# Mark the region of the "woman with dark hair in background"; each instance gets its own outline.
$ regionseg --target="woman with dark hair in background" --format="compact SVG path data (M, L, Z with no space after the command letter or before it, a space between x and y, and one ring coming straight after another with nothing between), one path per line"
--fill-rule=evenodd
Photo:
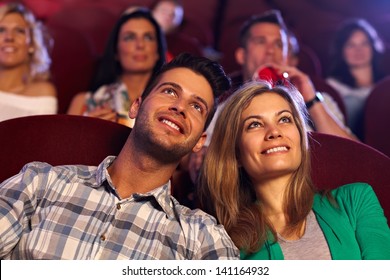
M330 67L327 82L337 90L344 99L347 111L347 115L348 125L351 129L359 138L363 139L363 118L365 101L374 85L385 76L380 70L379 63L380 56L384 51L384 46L375 29L365 19L352 19L343 23L336 34L331 49Z
M166 42L163 34L158 24L150 13L149 9L142 7L134 7L129 9L123 14L114 27L110 35L109 40L89 92L83 92L76 95L73 99L67 114L84 115L105 119L124 124L131 127L133 126L133 121L128 117L128 113L131 103L141 95L151 77L165 62Z

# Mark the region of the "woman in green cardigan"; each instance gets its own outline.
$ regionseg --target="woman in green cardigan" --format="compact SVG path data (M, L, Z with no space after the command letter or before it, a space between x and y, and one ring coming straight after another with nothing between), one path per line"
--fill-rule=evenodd
M203 208L215 216L226 229L241 252L242 259L380 259L390 259L390 230L382 209L375 194L369 185L362 183L349 184L324 193L317 192L310 178L310 155L307 129L307 111L302 96L293 86L280 86L272 87L269 83L256 81L246 84L231 97L218 118L211 142L203 164L199 181L199 198Z

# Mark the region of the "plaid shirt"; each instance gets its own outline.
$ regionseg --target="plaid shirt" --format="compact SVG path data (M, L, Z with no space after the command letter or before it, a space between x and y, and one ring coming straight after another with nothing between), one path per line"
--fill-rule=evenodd
M0 186L0 258L7 259L239 259L239 252L222 226L217 225L214 218L200 210L191 210L179 204L170 194L170 182L145 194L136 194L121 200L117 194L107 171L108 167L116 157L107 157L98 167L69 165L54 167L45 163L35 162L27 164L19 174L3 182Z

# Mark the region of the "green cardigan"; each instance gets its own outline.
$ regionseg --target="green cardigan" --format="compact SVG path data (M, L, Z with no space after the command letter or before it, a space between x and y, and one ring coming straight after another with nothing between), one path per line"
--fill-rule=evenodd
M355 183L343 186L336 189L332 190L332 194L337 202L339 207L333 206L326 197L316 193L314 198L313 211L328 243L332 259L336 260L379 259L390 260L390 230L382 209L376 196L371 186L364 183ZM284 258L281 248L279 244L268 240L261 249L260 251L250 255L241 254L241 259L258 260L283 260Z

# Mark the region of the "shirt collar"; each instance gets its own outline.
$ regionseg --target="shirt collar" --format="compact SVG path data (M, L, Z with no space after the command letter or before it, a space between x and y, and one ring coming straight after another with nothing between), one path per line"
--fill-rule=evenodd
M165 213L170 217L174 217L173 204L170 193L171 193L171 183L170 181L144 194L137 193L133 195L134 200L138 201L143 200L147 198L154 198ZM97 168L96 177L96 188L103 186L106 181L108 186L114 193L116 193L114 184L113 184L107 169L112 163L116 158L116 156L108 156L101 162Z

